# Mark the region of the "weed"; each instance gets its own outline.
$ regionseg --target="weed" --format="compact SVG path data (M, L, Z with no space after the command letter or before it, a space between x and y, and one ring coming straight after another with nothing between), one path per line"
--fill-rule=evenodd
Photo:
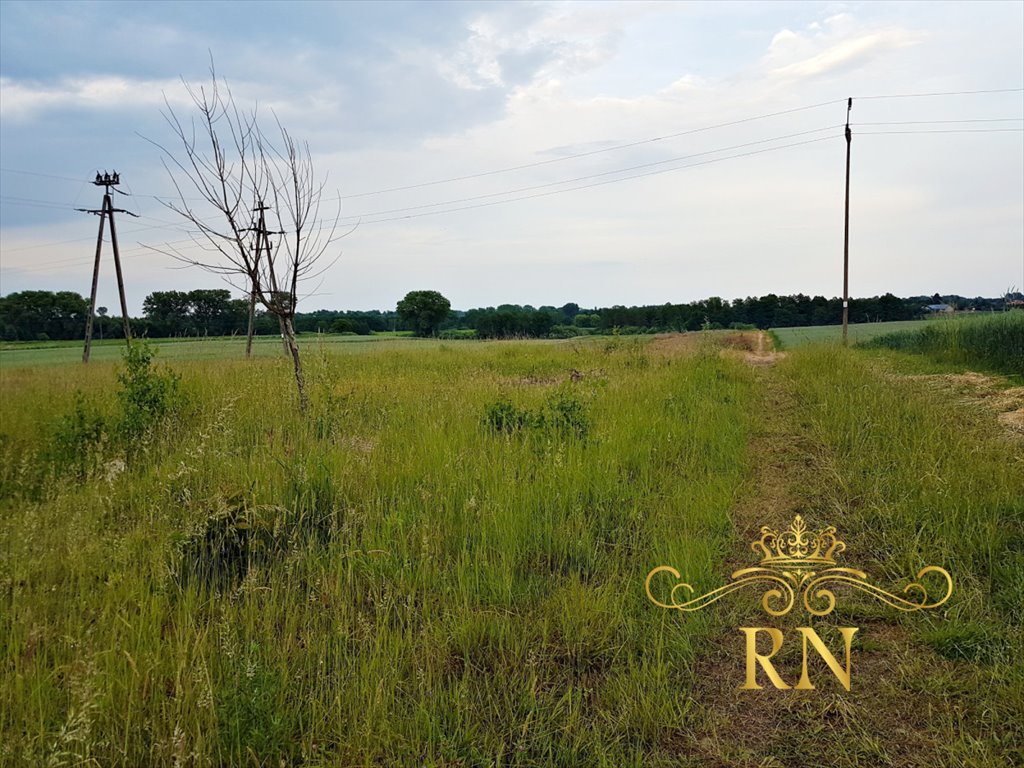
M590 420L585 405L569 386L563 386L553 390L538 410L530 410L519 407L506 398L489 403L484 407L483 424L494 433L515 434L528 429L536 434L552 437L570 437L582 440L586 438L590 429Z
M124 369L117 377L120 384L117 397L121 410L119 431L126 444L130 446L141 440L152 428L166 417L180 408L182 401L180 390L180 376L172 371L166 370L162 371L153 366L154 347L144 341L138 340L125 350L124 357Z
M75 391L72 411L57 422L53 439L50 459L57 470L65 469L80 481L92 476L103 462L104 448L108 440L108 429L105 419L92 404L88 403L82 391Z
M485 405L483 422L486 427L496 432L511 434L519 431L533 424L534 416L530 411L520 408L507 399L501 399Z

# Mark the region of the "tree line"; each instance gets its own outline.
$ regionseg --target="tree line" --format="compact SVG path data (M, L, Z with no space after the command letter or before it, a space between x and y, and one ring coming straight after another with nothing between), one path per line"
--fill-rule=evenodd
M560 306L505 305L452 311L446 299L433 291L413 291L394 310L352 311L323 309L296 313L294 323L297 333L345 333L363 335L392 331L410 331L418 335L489 338L553 338L611 332L646 333L741 327L765 328L839 324L842 316L842 299L802 295L750 297L728 301L717 297L681 304L584 308L573 302ZM233 299L227 289L199 289L190 291L160 291L149 294L143 304L143 316L131 319L133 334L155 338L246 335L249 299ZM89 301L76 292L23 291L0 297L0 336L4 341L83 338ZM949 304L959 310L994 311L1004 309L1007 297L920 296L901 298L890 294L850 300L850 323L908 320L924 316L928 304ZM110 315L105 307L97 307L96 334L104 338L120 338L123 334L121 317ZM265 310L256 313L255 332L259 335L280 335L278 319Z

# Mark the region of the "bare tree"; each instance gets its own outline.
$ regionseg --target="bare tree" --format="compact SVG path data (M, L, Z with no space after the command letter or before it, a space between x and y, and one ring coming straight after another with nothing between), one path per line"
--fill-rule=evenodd
M337 240L341 201L333 218L319 218L325 183L317 180L308 144L296 140L275 117L273 138L260 127L255 110L240 109L225 81L219 81L212 65L210 85L196 87L182 80L198 114L184 122L166 98L163 114L175 137L175 150L149 139L163 154L163 163L176 189L176 199L161 202L191 225L193 244L205 253L199 257L168 244L156 250L219 275L250 296L251 307L256 301L277 317L286 348L292 358L301 409L307 409L308 400L294 324L300 282L320 276L337 257L322 263L330 245Z

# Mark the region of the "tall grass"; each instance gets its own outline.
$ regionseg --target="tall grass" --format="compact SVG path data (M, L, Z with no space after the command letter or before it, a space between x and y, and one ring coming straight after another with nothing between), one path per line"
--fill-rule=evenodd
M1024 311L1012 311L1002 313L928 323L917 329L901 331L872 338L861 345L866 347L891 349L925 354L940 362L961 365L976 365L1011 374L1024 375Z
M750 375L742 364L710 353L675 359L648 354L641 345L614 343L456 345L307 356L312 413L299 420L284 361L173 362L185 407L147 429L128 463L117 441L96 438L86 446L94 455L62 465L51 449L69 418L91 434L120 419L115 364L15 370L4 373L0 529L0 763L16 765L675 765L668 744L687 729L686 683L707 618L670 616L650 608L641 585L648 569L664 562L685 570L697 589L714 585L730 530L728 514L742 477ZM586 429L563 429L552 415L523 430L495 430L486 421L496 402L535 414L568 413Z

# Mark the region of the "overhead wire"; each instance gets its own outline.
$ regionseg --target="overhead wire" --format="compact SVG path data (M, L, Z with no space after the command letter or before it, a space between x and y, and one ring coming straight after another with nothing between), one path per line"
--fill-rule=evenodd
M865 100L911 98L940 97L990 94L1024 92L1024 88L1018 87L1016 88L993 89L937 92L914 93L906 94L884 94L861 96L853 96L853 100Z
M761 149L724 157L711 159L678 167L649 171L617 179L612 179L559 190L555 190L503 200L492 201L473 205L439 211L430 211L368 221L363 223L372 224L436 215L480 208L542 197L617 183L634 179L682 170L738 158L751 156L784 149L831 140L836 137L826 136L794 143Z
M867 131L858 131L853 135L857 136L874 135L907 134L917 135L928 134L982 133L1024 133L1024 127L1020 128L1001 128L973 129L969 128L961 129L910 130Z
M541 184L445 201L341 217L341 220L349 221L369 217L462 203L531 191L638 170L678 162L689 159L787 139L842 128L843 123L815 129L720 148L612 170Z
M802 142L670 168L534 194L508 198L506 196L623 173L772 141L829 130L831 127L777 137L579 177L509 190L434 203L365 213L358 216L345 216L342 220L358 219L367 224L455 212L584 189L735 158L822 141L831 137ZM522 170L659 142L684 136L842 103L846 98L828 101L767 113L616 145L513 166L345 196L349 199L420 188ZM981 90L859 96L854 99L894 99L1023 92L1024 88ZM1022 132L1016 128L860 131L856 135ZM980 118L976 119L853 123L853 127L866 126L1012 122L1022 118ZM69 210L74 207L52 201L2 195L0 199L9 204ZM121 234L130 234L161 229L174 229L185 231L180 224L145 216L142 217L162 224L125 230ZM0 171L83 183L80 178L0 167ZM85 238L4 249L8 253L90 240ZM489 200L485 203L385 218L392 214L478 201ZM138 194L134 197L145 197L161 200L159 196ZM189 240L175 243L193 243Z

